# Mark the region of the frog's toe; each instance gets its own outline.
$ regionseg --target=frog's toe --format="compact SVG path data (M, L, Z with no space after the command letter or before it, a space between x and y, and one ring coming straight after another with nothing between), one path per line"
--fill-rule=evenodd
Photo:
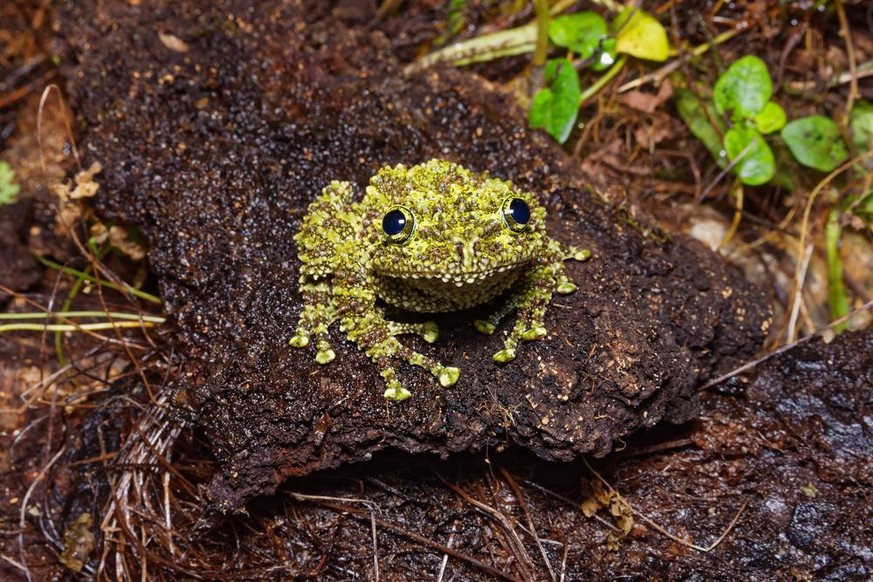
M336 355L332 349L328 347L329 348L323 349L318 351L315 358L317 363L322 364L326 364L331 362L335 359Z
M507 348L498 352L493 355L493 360L500 363L506 363L511 361L515 359L517 354L515 348Z
M391 336L395 336L405 334L416 334L428 343L433 343L437 341L439 337L439 328L435 321L427 321L423 323L405 323L389 321L387 323L388 331Z
M309 337L298 333L292 337L289 341L289 345L293 347L300 348L305 347L309 345Z
M460 372L459 368L455 367L443 367L438 374L438 379L441 386L448 387L455 385L459 378Z
M431 321L427 321L422 325L421 336L423 340L429 343L434 343L438 340L439 336L439 330L438 326L435 322Z
M412 394L397 381L390 381L386 383L387 387L383 395L385 399L396 402L400 402L408 399Z
M541 338L545 336L547 332L546 328L542 326L534 326L521 334L521 339L528 341L533 341Z
M579 288L573 283L568 281L559 284L556 290L558 294L565 295L575 292Z
M591 254L590 250L580 249L573 249L573 254L571 255L574 260L579 261L584 261L590 258Z
M484 320L474 320L474 326L477 331L486 335L490 335L493 334L497 327L492 323L488 321Z

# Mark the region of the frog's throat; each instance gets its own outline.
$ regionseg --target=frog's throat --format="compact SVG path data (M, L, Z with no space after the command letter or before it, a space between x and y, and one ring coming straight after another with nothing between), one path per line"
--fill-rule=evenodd
M493 270L490 276L480 278L476 277L465 277L461 273L455 278L444 279L441 274L430 277L413 278L407 275L402 277L386 276L378 276L374 279L377 295L389 304L414 312L435 313L456 311L470 308L493 300L512 286L521 274L523 269L501 268Z
M526 263L530 262L530 257L523 260L482 270L464 270L422 271L406 270L401 268L395 269L375 269L376 276L398 280L405 280L415 286L425 286L429 282L440 283L452 283L459 287L479 284L494 278L505 279L504 274L521 269Z

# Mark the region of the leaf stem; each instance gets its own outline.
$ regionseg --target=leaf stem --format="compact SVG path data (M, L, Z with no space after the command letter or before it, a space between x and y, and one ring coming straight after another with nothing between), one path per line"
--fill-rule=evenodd
M582 93L579 103L580 107L584 105L586 101L601 91L618 73L623 67L627 60L627 55L623 54L612 66L609 70L592 85Z
M542 67L545 63L548 55L549 39L548 35L550 18L548 0L534 0L534 5L536 17L536 43L534 52L532 56L531 63L532 67Z

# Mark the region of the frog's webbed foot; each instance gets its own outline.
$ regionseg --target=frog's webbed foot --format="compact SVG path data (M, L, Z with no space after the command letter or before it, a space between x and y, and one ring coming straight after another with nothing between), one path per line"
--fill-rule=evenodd
M390 358L372 358L381 369L380 375L385 379L386 389L383 394L386 399L399 402L407 399L412 395L398 380L395 368L390 364ZM413 353L425 359L414 358L406 359L412 364L427 368L438 380L440 385L446 388L455 385L461 372L458 368L444 366L417 353Z
M289 345L298 348L308 347L313 336L315 340L316 354L315 359L318 364L327 364L335 359L335 354L328 339L328 328L334 319L334 310L330 298L330 285L324 280L316 282L306 277L301 277L302 281L301 286L304 304L300 316L296 333L289 341Z
M494 361L504 363L514 360L517 354L517 347L520 341L532 341L540 339L548 333L544 325L544 315L554 293L564 295L573 293L577 288L567 275L563 260L570 259L581 261L587 260L590 256L590 251L563 246L554 241L550 248L555 258L541 264L527 275L518 294L513 296L485 320L477 320L474 324L479 331L489 334L493 332L504 317L513 311L517 311L517 318L513 328L504 344L504 348L493 355Z
M577 286L567 277L566 269L562 266L556 276L556 285L555 290L558 294L565 295L572 293L577 290ZM581 262L588 260L591 255L591 251L571 246L560 245L563 252L562 260L575 260Z
M341 329L347 333L349 339L357 344L380 368L380 375L385 379L386 387L384 398L395 401L401 401L410 397L411 393L399 382L394 365L398 358L430 371L438 380L441 386L446 387L452 386L457 382L460 372L458 368L445 366L434 360L402 344L393 336L397 333L417 333L426 340L436 333L436 325L429 321L421 324L402 324L384 320L377 312L370 316L359 319L348 317L342 318Z

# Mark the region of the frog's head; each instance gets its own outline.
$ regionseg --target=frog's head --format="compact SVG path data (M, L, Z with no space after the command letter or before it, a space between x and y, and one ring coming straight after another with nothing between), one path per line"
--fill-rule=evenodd
M424 295L470 297L450 308L458 308L486 301L506 288L517 276L548 245L544 227L545 211L531 194L518 190L509 182L474 173L456 164L439 160L408 168L401 166L383 168L372 180L363 203L366 209L364 228L368 230L372 247L370 267L374 275L389 280L395 285L416 289Z

